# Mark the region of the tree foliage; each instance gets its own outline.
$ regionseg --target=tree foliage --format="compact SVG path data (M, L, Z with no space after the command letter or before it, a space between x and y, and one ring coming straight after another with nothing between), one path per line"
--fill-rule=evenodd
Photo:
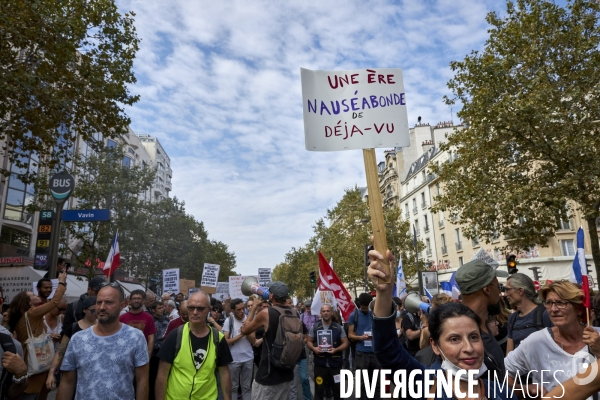
M578 207L586 218L596 267L600 267L600 252L595 220L600 214L600 165L594 161L600 148L600 103L600 32L599 21L600 3L595 1L573 0L563 8L551 1L539 0L520 0L515 3L508 1L506 16L501 17L495 13L488 14L489 37L482 52L474 51L463 60L450 63L455 75L448 84L454 95L446 100L447 104L462 103L462 110L457 114L467 123L465 128L452 134L442 149L457 152L455 161L433 168L444 184L444 191L440 197L435 210L447 210L458 215L467 237L478 237L487 241L499 234L504 234L514 248L547 244L547 239L553 235L561 219L567 219L568 211Z
M4 147L13 163L18 166L31 154L38 154L40 166L52 168L62 162L69 162L72 158L72 146L78 134L98 151L102 144L92 140L95 133L101 132L105 137L116 137L126 132L129 121L122 106L135 104L139 97L130 93L128 87L136 81L131 69L139 41L133 23L133 13L120 15L114 0L17 0L0 2L0 94L0 139L6 140ZM22 178L27 181L35 179L35 172L30 172Z
M284 281L297 296L303 298L312 296L314 292L314 285L309 282L309 275L310 271L318 272L318 257L317 253L320 249L326 258L332 258L336 273L349 289L358 292L362 292L364 287L364 245L370 243L371 231L368 203L363 200L357 187L346 190L343 197L334 208L328 209L325 216L317 221L313 228L314 235L305 246L293 248L286 254L285 261L277 266L273 273L275 279ZM409 222L400 219L400 210L396 208L385 208L384 217L387 228L386 233L388 246L393 253L402 255L404 271L407 276L414 275L416 269L415 256ZM423 244L418 242L420 252L423 248Z
M130 168L122 165L123 151L120 147L104 149L100 152L91 154L88 158L76 157L72 174L77 179L73 196L77 201L76 209L111 209L111 219L107 222L63 222L62 255L75 262L76 267L88 268L90 277L98 263L106 258L117 229L119 233L119 244L121 256L121 269L140 278L160 278L162 269L180 268L180 276L185 279L192 279L200 282L204 263L219 264L221 268L219 278L224 281L229 275L235 275L234 269L236 265L235 255L224 243L210 239L203 224L185 212L185 204L176 198L169 198L151 204L141 194L150 189L155 177L155 170L136 166ZM48 175L40 175L36 181L37 200L31 211L55 207L48 190Z

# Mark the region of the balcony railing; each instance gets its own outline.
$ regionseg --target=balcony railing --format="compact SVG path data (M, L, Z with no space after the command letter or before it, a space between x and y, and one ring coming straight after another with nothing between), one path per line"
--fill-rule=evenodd
M421 207L422 209L426 209L427 208L427 204L428 203L425 202L421 203Z
M440 220L439 222L439 226L440 228L444 227L444 220Z
M415 230L417 238L419 235L420 237L420 228L416 227Z
M456 250L458 251L462 250L462 243L460 242L458 242L454 245L456 245Z
M428 233L430 229L429 226L430 225L426 225L424 228L424 232L427 233Z
M426 252L427 256L431 256L432 255L432 251L431 249L427 249Z
M441 246L441 251L443 255L447 255L448 254L447 250L447 246Z
M407 212L405 214L405 219L409 219L410 218L410 214L411 213Z
M415 207L413 209L413 214L417 214L418 213L418 209L419 208Z

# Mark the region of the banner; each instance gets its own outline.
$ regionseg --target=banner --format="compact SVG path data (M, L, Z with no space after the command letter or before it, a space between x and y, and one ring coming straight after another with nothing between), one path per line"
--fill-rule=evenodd
M204 263L204 267L200 286L201 290L207 293L212 294L216 293L216 289L220 267L221 265Z
M188 289L188 299L190 298L193 293L200 291L200 289L198 288L192 287Z
M268 285L272 282L271 275L271 268L258 268L259 284L262 286L268 287Z
M212 297L222 302L223 301L227 299L229 295L229 282L218 282L216 288L216 292Z
M239 298L245 301L249 298L243 294L241 291L241 286L243 282L246 278L251 275L247 275L243 276L229 276L229 294L232 299ZM258 279L258 276L254 275L257 279Z
M169 292L169 291L176 294L180 292L179 285L179 269L178 268L172 269L163 270L162 280L163 282L163 293Z
M319 286L311 307L311 313L314 315L320 315L320 309L322 304L331 304L334 300L344 320L347 321L351 314L355 310L355 306L348 292L337 275L331 267L321 252L319 250Z
M403 84L402 69L393 68L365 69L338 71L315 71L301 68L301 73L305 142L306 149L310 151L329 151L389 147L405 147L410 145L406 101Z

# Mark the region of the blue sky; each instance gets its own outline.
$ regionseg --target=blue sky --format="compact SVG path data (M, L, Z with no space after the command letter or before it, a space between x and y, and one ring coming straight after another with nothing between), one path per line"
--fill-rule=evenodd
M312 224L340 200L345 188L366 185L361 151L329 152L309 152L304 149L300 68L335 70L366 68L403 68L409 123L412 127L419 117L432 124L456 118L456 111L443 104L442 97L449 92L445 84L451 76L450 61L461 59L472 50L481 49L487 37L486 12L505 9L505 2L496 0L404 1L258 1L121 0L117 2L122 11L134 10L139 37L143 40L134 66L138 82L131 90L141 96L140 102L127 110L135 133L145 133L157 136L170 157L173 171L173 194L186 202L187 211L204 222L211 238L225 242L237 256L237 273L255 274L258 267L275 267L292 247L304 245L312 235Z

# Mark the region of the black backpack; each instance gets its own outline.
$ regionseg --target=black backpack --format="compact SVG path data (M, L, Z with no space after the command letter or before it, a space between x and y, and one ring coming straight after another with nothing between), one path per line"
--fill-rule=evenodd
M543 321L543 314L545 310L545 306L539 305L533 310L534 324L528 324L515 328L514 325L516 322L518 316L518 312L515 312L510 315L509 314L508 323L512 331L517 330L522 330L527 329L534 328L538 331L545 328Z
M8 392L12 383L13 374L4 368L0 377L0 399L3 400L8 399ZM4 352L10 352L16 354L18 354L14 343L11 336L5 333L0 333L0 344ZM25 387L22 388L25 389Z

